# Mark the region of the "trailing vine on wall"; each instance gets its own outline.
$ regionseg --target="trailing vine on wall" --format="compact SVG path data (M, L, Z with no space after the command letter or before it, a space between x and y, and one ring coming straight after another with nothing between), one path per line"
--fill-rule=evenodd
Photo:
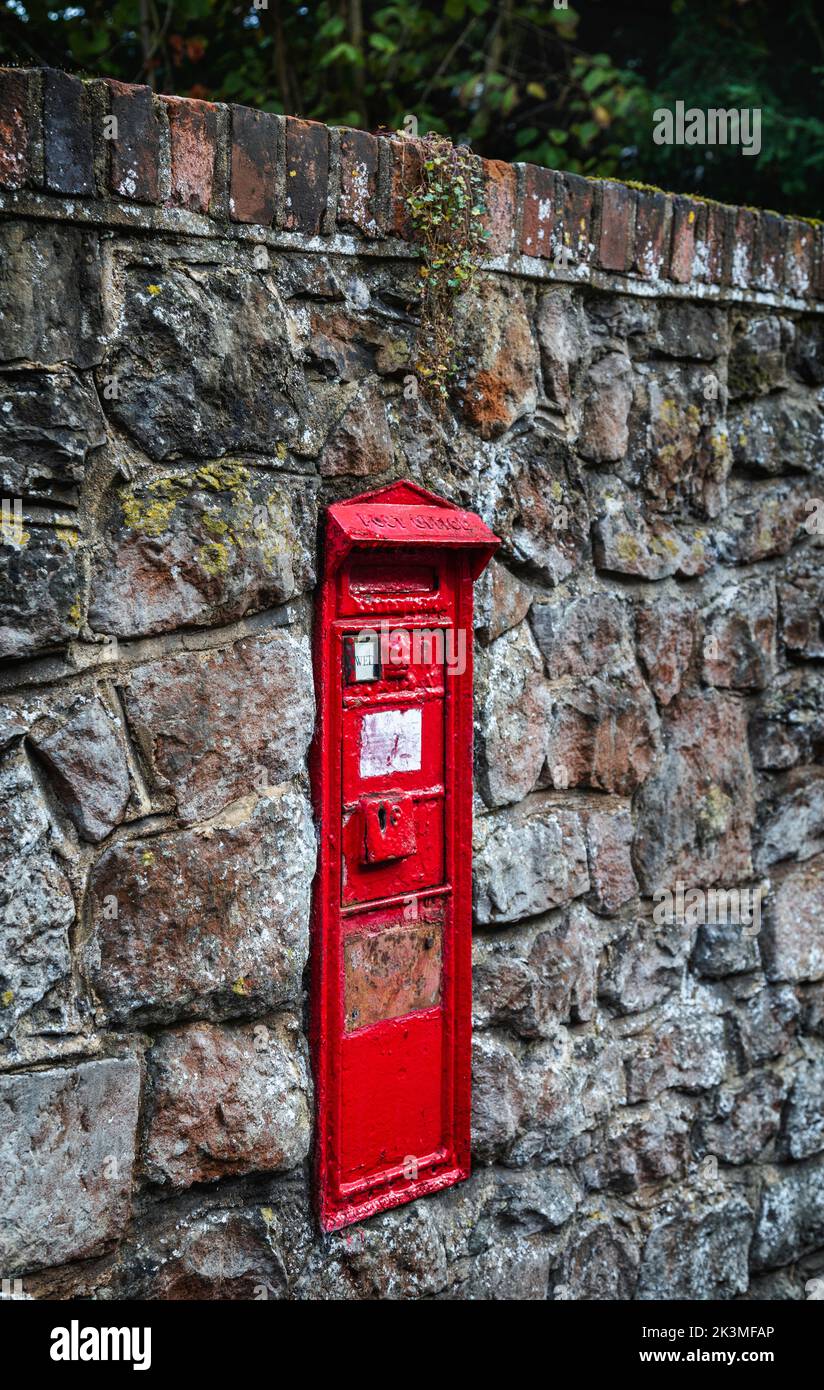
M456 298L470 287L482 258L486 236L483 221L485 211L481 159L467 146L455 146L445 137L435 133L424 136L421 184L407 198L416 238L420 244L423 263L420 268L422 310L415 367L425 397L442 409L448 397L451 382L460 370L454 331L454 307Z

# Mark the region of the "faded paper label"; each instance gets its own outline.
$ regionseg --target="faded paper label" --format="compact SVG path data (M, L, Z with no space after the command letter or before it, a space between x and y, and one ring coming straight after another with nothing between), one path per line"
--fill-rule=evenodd
M383 711L364 715L361 726L360 777L365 778L383 776L392 772L403 772L420 770L421 763L422 711L418 709Z

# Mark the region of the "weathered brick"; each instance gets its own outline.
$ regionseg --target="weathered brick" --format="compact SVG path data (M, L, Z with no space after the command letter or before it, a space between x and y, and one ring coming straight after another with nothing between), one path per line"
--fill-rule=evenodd
M740 208L736 210L732 250L727 271L724 281L737 288L749 288L752 282L754 248L756 231L756 215L747 209Z
M734 209L717 203L709 203L705 210L704 245L704 277L710 284L720 284L724 282L725 270L731 250L730 244L734 233Z
M0 186L8 188L19 188L25 185L29 177L29 119L31 87L35 76L30 71L0 68Z
M789 293L802 297L808 296L812 290L814 278L815 229L812 224L793 219L786 222L785 264L784 271L784 287Z
M700 205L689 198L678 196L673 199L672 240L669 265L669 278L678 283L689 283L693 277Z
M564 242L571 252L575 263L585 263L589 261L593 250L593 220L597 185L580 175L565 173L559 176L563 191L562 210L561 216Z
M520 238L520 249L523 254L535 257L550 258L554 255L555 249L553 238L558 202L558 177L554 171L538 166L527 164L524 168L522 219Z
M275 218L276 174L279 144L279 118L272 114L241 106L232 106L231 111L231 164L229 214L232 221L270 226Z
M171 160L171 202L194 212L208 213L213 195L217 138L217 106L213 103L205 101L163 96L162 100L166 108L169 121Z
M117 137L106 142L110 151L109 186L112 192L139 202L156 203L159 197L160 129L154 109L151 89L146 86L137 86L111 80L106 83L110 97L110 114L117 119Z
M355 227L366 236L375 237L380 235L377 201L378 193L379 141L375 136L359 130L346 130L341 133L339 158L340 184L337 214L338 223L344 227Z
M514 166L498 160L483 160L483 177L485 212L483 220L485 230L488 234L486 238L486 253L491 256L508 254L512 247L517 199L517 178Z
M600 187L600 223L598 243L598 262L602 269L624 272L631 268L633 259L636 206L636 196L635 191L621 184L605 182Z
M635 247L633 268L646 279L657 280L668 264L669 246L672 218L672 201L665 193L655 191L641 190L638 197L635 228Z
M818 226L815 233L815 240L813 258L813 271L812 292L816 298L824 298L824 227Z
M754 259L754 283L756 288L771 292L778 292L782 288L784 276L784 254L786 231L786 225L784 219L770 212L761 212L758 217L756 241L756 253Z
M88 89L79 79L48 68L44 73L44 118L45 184L53 192L86 196L94 195L95 190L92 122Z
M388 201L384 217L384 230L386 234L400 237L407 240L414 240L414 230L407 202L408 195L420 185L424 159L424 147L422 141L399 137L388 140L389 162L389 182Z
M326 127L318 123L287 117L285 123L285 145L286 165L284 227L288 230L298 231L313 235L322 232L327 202L329 163L329 133Z

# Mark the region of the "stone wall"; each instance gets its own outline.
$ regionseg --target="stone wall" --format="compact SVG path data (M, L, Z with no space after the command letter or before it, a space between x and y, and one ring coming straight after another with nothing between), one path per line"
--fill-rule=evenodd
M824 1263L824 629L822 625L824 282L821 233L810 224L531 168L486 164L490 260L456 315L464 372L442 417L409 387L420 299L403 195L419 176L417 144L45 72L0 73L0 467L6 514L1 598L3 846L0 954L0 1272L36 1298L85 1294L105 1298L798 1298ZM403 475L478 511L504 541L477 594L474 1173L466 1184L334 1236L320 1237L311 1210L312 1094L305 1030L309 908L315 843L305 761L314 722L309 640L322 504ZM765 889L755 922L711 924L666 911L663 889Z

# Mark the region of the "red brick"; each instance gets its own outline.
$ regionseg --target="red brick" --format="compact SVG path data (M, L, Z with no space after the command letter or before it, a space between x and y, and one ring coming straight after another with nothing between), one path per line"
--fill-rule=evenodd
M231 110L231 165L229 211L231 221L270 226L275 216L276 178L278 150L278 118L272 114L234 105Z
M711 203L706 206L705 213L706 217L704 235L706 247L705 278L709 283L720 284L724 282L725 269L729 253L729 244L734 234L734 209L721 204Z
M213 195L217 136L217 108L214 103L198 100L163 96L162 100L166 107L169 119L171 158L171 202L194 212L208 213Z
M559 176L563 188L562 219L564 242L571 250L576 263L588 263L591 253L593 212L594 208L596 185L584 177L573 174L565 173Z
M811 293L814 276L814 229L811 224L797 220L787 220L784 285L788 292L799 297L804 297Z
M44 72L44 131L45 183L47 188L57 193L87 196L94 194L95 189L91 111L88 89L78 78L47 68Z
M380 235L377 204L378 182L379 144L377 137L366 132L355 130L346 130L341 133L339 158L340 184L337 219L341 226L354 227L369 237L376 237Z
M554 254L553 237L559 193L557 173L546 168L527 164L524 168L524 179L522 221L520 247L522 253L533 257L552 258Z
M815 297L820 299L824 298L824 227L818 226L815 230L815 240L813 260L813 272L812 293Z
M753 259L756 228L756 216L748 208L738 208L735 213L734 230L731 253L728 259L728 283L737 288L750 288L752 281Z
M636 196L634 191L619 183L604 182L600 187L600 222L598 242L598 263L602 269L625 272L631 268L633 258L636 209Z
M756 254L754 260L754 284L759 289L772 292L780 292L783 286L786 227L784 219L770 212L761 212L758 216L758 222L756 240Z
M388 140L390 156L389 191L389 200L383 228L387 234L397 236L410 241L414 239L414 229L407 201L408 195L420 186L426 149L421 141L401 137Z
M677 196L673 200L673 217L672 240L670 256L670 279L678 283L689 283L693 277L699 213L701 205L688 198Z
M634 269L645 278L657 281L668 263L672 213L671 200L663 192L643 190L639 192L636 215Z
M329 164L329 133L327 128L319 123L287 117L285 123L285 205L283 221L284 228L312 235L322 232L327 203Z
M511 164L495 160L482 160L483 172L484 200L486 209L483 220L487 234L485 248L488 256L507 255L512 250L517 202L517 177L515 168Z
M23 187L29 175L29 139L28 118L30 106L30 92L33 74L25 70L0 69L0 186L11 188Z
M110 113L117 119L117 137L106 142L110 151L109 172L109 187L113 193L139 202L157 203L159 195L160 135L159 125L154 109L151 89L146 86L136 86L109 79L106 84L110 95Z

